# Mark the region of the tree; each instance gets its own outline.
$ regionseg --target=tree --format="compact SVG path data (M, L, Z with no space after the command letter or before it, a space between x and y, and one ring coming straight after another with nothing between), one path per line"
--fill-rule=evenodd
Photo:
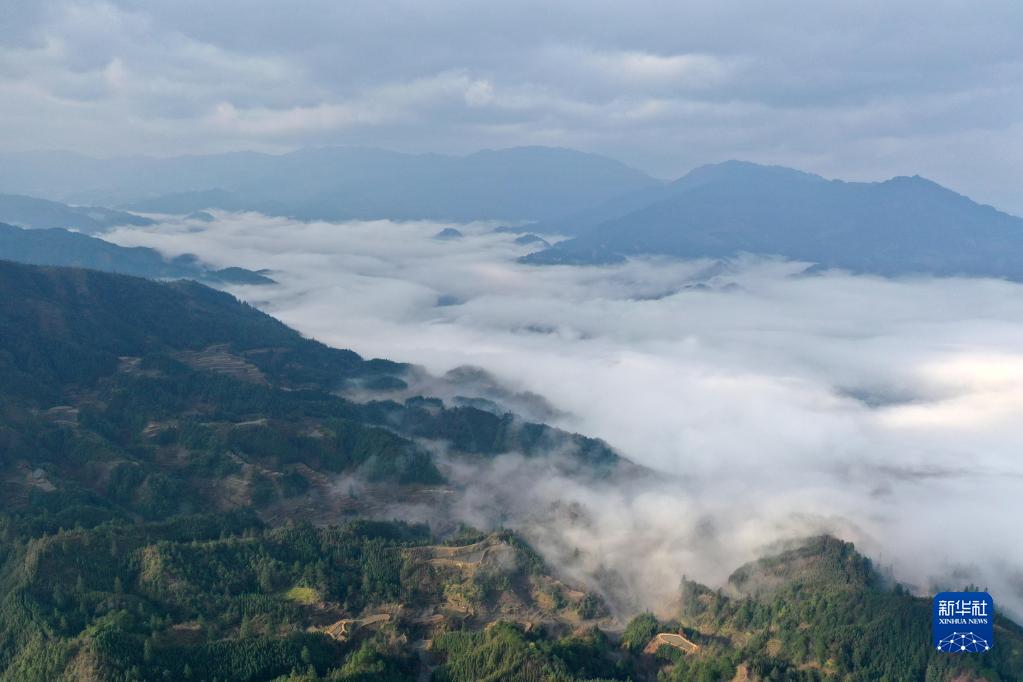
M633 654L639 653L645 646L658 633L658 620L650 613L642 613L631 620L623 632L622 641L623 646Z

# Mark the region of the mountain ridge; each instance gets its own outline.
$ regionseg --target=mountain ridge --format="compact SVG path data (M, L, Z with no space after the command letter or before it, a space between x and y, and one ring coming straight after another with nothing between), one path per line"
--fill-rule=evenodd
M65 228L75 229L87 233L97 233L119 225L147 226L155 223L151 219L122 211L96 206L70 206L62 203L24 195L12 194L0 194L0 221L18 225L32 229Z
M217 268L208 266L192 254L184 254L172 259L166 259L156 250L146 247L124 247L93 236L60 228L27 229L0 222L0 258L32 265L83 267L108 272L158 279L194 279L218 285L231 284L272 284L273 280L263 274L237 267Z
M534 264L588 264L620 262L625 257L645 254L689 258L730 258L746 252L815 263L819 266L886 275L921 274L987 276L1023 279L1023 220L999 211L918 176L902 176L870 183L831 180L792 169L741 162L728 162L699 168L672 184L669 196L631 212L598 223L579 236L522 258L522 262Z
M302 219L439 219L464 221L482 219L536 220L583 207L618 194L660 183L642 172L610 158L558 147L531 146L478 151L469 155L409 154L365 147L324 147L303 149L277 155L252 152L160 158L140 157L101 159L73 155L57 167L51 154L0 155L0 188L69 201L114 205L145 212L163 212L169 209L185 213L206 208L253 210Z

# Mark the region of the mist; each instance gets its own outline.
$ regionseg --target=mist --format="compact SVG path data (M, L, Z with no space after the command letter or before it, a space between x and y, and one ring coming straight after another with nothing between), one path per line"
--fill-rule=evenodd
M827 531L848 540L919 592L974 583L996 591L1002 607L1023 614L1023 548L1013 541L1022 506L1018 457L1023 432L1023 286L998 280L911 277L899 279L806 270L809 264L750 257L728 262L639 259L608 267L526 266L515 261L530 250L487 223L455 225L464 238L440 241L434 236L450 223L410 222L307 223L252 214L216 213L213 223L166 217L152 227L117 229L104 237L119 244L151 246L170 256L195 252L212 265L270 269L278 285L233 287L230 291L317 340L366 355L416 363L436 377L463 365L484 368L513 395L541 397L532 403L550 424L602 439L653 474L610 481L566 474L550 460L503 457L485 467L468 467L441 456L446 473L466 490L449 511L469 523L517 528L565 575L589 583L608 573L621 577L620 587L602 586L618 604L650 608L673 600L683 575L718 587L737 566L784 540ZM411 519L429 512L403 509Z

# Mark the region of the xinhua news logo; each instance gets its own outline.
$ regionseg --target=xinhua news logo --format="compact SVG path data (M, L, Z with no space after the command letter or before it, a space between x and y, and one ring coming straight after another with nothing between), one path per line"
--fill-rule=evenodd
M952 653L983 653L992 649L994 645L994 603L988 592L943 592L936 595L933 602L933 626L932 633L933 645L937 650Z

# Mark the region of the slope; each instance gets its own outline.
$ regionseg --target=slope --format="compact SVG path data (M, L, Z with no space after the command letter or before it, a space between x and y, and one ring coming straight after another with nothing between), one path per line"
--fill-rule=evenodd
M918 273L1023 278L1023 220L983 206L921 177L898 177L878 184L832 181L790 169L731 162L695 170L672 186L672 196L620 217L603 222L582 235L526 257L523 261L534 264L615 262L628 255L648 254L690 258L730 258L742 253L774 255L833 268L889 275Z
M168 261L157 251L144 247L123 247L95 237L59 228L39 229L25 229L0 223L0 258L33 265L85 267L104 271L160 279L190 278L211 283L256 284L270 284L273 280L259 273L237 267L218 269L208 267L193 255L187 254Z
M87 207L70 206L61 203L22 195L0 194L0 221L34 229L57 228L69 228L89 233L102 231L118 225L131 225L142 226L154 224L151 219L125 212L99 207Z

